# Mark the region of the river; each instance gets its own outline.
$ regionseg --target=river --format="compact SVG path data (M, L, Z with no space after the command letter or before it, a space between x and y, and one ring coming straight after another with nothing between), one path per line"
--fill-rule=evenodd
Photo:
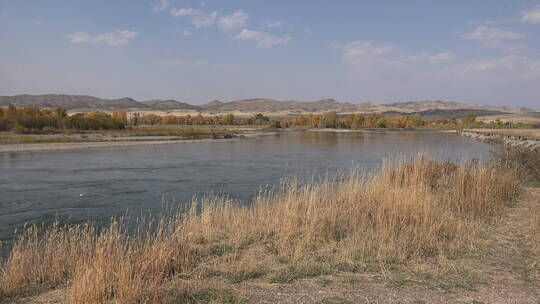
M358 167L367 170L374 170L385 157L399 154L411 156L423 152L444 160L465 161L473 158L488 159L493 146L451 133L440 132L384 131L369 131L365 132L297 132L226 141L79 150L0 154L0 239L9 240L14 229L26 223L32 224L46 222L56 219L77 223L88 219L102 220L129 212L138 213L161 209L163 200L173 204L185 204L193 197L210 193L225 194L240 201L247 202L263 186L276 184L283 178L293 176L305 177Z

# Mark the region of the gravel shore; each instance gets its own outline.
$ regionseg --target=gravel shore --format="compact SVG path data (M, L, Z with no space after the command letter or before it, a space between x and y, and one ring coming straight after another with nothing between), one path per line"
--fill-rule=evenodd
M474 138L482 141L491 142L495 142L499 141L508 146L521 147L533 149L540 148L540 139L528 136L514 135L507 135L499 134L492 132L482 132L471 130L462 130L458 132L459 135Z
M229 139L213 139L179 140L148 140L126 141L115 141L93 142L58 143L12 143L0 144L0 153L38 152L41 151L64 150L83 149L108 148L119 147L142 146L153 145L176 144L203 142L229 141L244 138L248 138L266 135L273 135L278 133L264 133L253 133L245 134L235 138Z

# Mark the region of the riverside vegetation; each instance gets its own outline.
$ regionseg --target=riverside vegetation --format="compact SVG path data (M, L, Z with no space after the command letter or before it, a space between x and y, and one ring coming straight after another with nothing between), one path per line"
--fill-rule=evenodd
M129 229L126 219L114 218L108 227L100 228L91 224L67 225L56 223L47 227L29 227L21 233L1 267L0 289L5 298L11 299L56 288L65 288L70 303L163 303L234 302L241 301L231 289L197 288L190 283L205 280L217 280L238 286L252 280L262 280L278 284L286 284L307 278L338 273L379 273L382 279L392 281L390 272L403 271L420 265L426 282L438 282L440 288L465 288L474 280L459 264L461 258L482 250L483 238L510 206L516 203L520 193L520 176L526 176L534 182L536 177L529 173L521 155L510 152L500 155L490 164L437 162L423 156L411 160L385 161L376 173L365 174L357 170L304 183L293 178L277 187L261 192L249 206L241 206L224 196L209 196L193 200L191 208L185 212L170 212L159 220L152 221L138 220L136 229ZM539 249L540 240L531 239L531 248ZM536 230L539 226L536 220L530 225Z
M63 107L55 107L52 111L34 106L18 107L11 105L6 108L0 108L0 131L12 131L16 133L30 134L59 133L98 130L130 130L137 126L146 125L158 127L163 126L257 126L269 128L293 128L297 129L316 128L363 129L375 128L386 129L423 129L427 128L442 129L452 129L477 127L488 128L530 128L534 125L496 121L491 123L477 122L475 112L470 112L460 120L454 117L427 120L418 116L402 115L386 116L382 114L361 115L357 114L338 115L335 110L322 114L302 114L292 117L270 117L260 114L243 117L237 117L231 114L212 116L204 116L200 114L192 116L144 114L134 113L128 118L127 111L117 110L110 114L103 112L94 112L69 115ZM167 129L163 129L158 133L167 133Z

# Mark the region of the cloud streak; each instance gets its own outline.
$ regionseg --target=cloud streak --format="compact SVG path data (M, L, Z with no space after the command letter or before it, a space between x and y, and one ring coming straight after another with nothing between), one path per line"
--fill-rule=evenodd
M388 45L374 45L373 41L355 41L342 46L338 44L333 45L332 47L343 47L343 53L342 58L349 66L362 69L369 69L371 66L386 67L398 66L402 63L394 59L389 55L396 50L396 47Z
M517 51L524 49L526 46L522 44L517 44L507 43L507 41L511 41L521 39L525 37L525 35L520 33L504 30L496 27L485 25L481 25L476 27L473 31L461 35L462 39L480 42L483 46L510 52Z
M432 64L439 64L453 59L457 57L457 55L451 52L441 52L443 53L433 54L424 54L414 55L409 57L409 60L413 62L422 62Z
M521 17L520 21L524 23L536 24L540 24L540 5L538 5L534 8L529 10L522 11L521 13Z
M181 8L183 9L172 8L170 11L171 15L175 17L184 16L189 16L202 14L202 12L201 11L190 8Z
M273 22L265 22L263 25L263 27L268 28L279 28L283 27L283 22L279 21L275 21Z
M245 26L249 18L249 15L244 12L245 11L239 10L230 15L224 16L220 18L219 17L218 25L219 29L226 32L229 31L239 28L241 28Z
M164 11L168 8L170 3L169 0L160 0L159 3L154 6L153 10L156 11Z
M75 43L105 43L111 46L115 47L123 45L128 43L132 39L140 35L136 32L125 30L116 30L116 31L100 34L93 37L89 34L85 32L78 32L66 35L66 37L70 42Z
M238 40L243 40L254 41L258 47L265 48L269 48L273 46L282 45L292 41L292 37L288 36L282 36L280 37L274 36L264 32L245 29L243 29L239 34L234 37Z

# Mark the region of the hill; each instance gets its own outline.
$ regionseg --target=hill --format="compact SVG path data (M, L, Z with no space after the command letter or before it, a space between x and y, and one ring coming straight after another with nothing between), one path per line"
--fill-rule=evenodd
M153 100L143 101L142 104L144 104L149 107L156 110L161 110L165 111L170 110L198 110L199 107L186 103L170 99L171 100Z
M404 109L416 112L421 112L431 110L480 110L496 112L507 113L517 113L532 112L533 110L526 108L515 107L509 106L495 106L487 105L471 104L459 103L451 101L450 102L436 101L420 101L418 102L413 101L409 102L403 102L386 104L383 106L388 106L397 108Z
M58 94L36 95L23 94L25 95L7 96L0 96L0 106L6 106L10 104L18 106L23 106L38 105L41 107L51 108L55 106L62 106L68 110L79 109L105 109L103 110L118 109L149 108L148 106L137 101L131 98L111 99L103 99L91 96L81 95L62 95Z
M0 96L0 107L12 104L19 106L37 105L42 107L51 108L55 106L62 106L68 110L75 111L90 111L101 110L106 111L118 109L133 111L150 111L171 112L192 111L211 114L222 113L269 113L284 114L317 113L334 110L340 113L365 113L412 114L436 116L464 115L468 112L475 111L477 115L518 114L531 112L531 109L507 106L495 106L438 101L416 101L382 104L367 102L356 104L338 101L334 99L324 99L316 101L280 101L264 98L245 99L226 102L215 100L203 105L195 105L170 99L166 100L155 99L140 102L132 98L105 99L84 95L64 95L58 94L36 95L25 94L13 96Z

